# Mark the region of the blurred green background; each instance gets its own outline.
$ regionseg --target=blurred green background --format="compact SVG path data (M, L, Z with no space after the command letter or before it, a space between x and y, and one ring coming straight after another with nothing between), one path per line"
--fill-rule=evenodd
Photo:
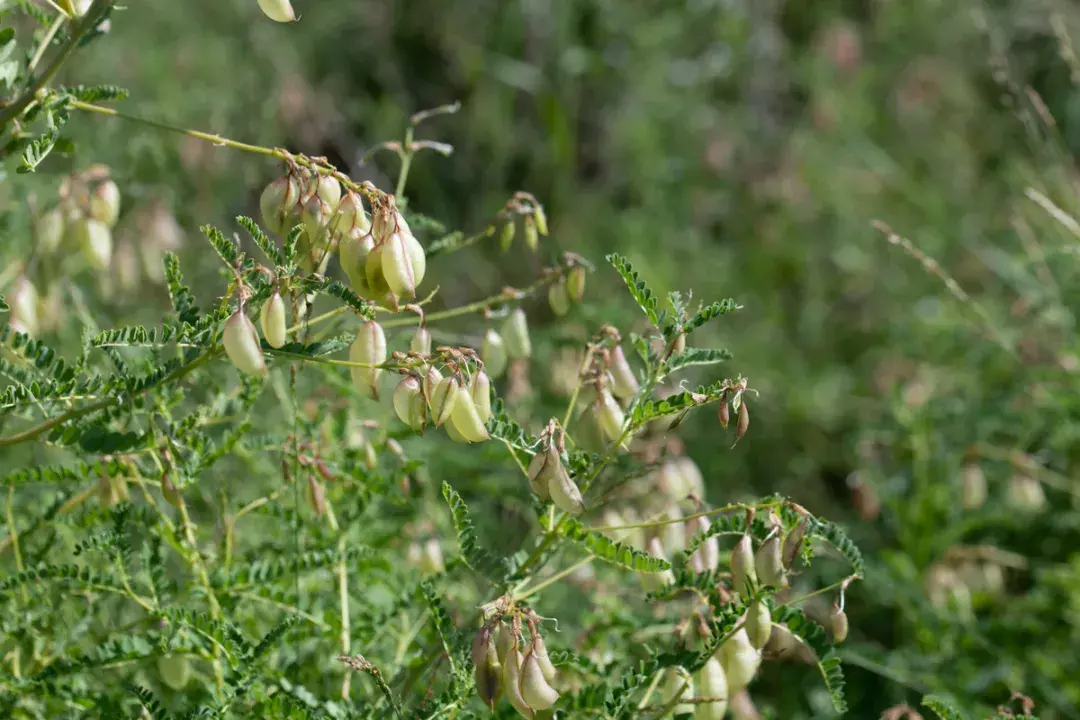
M96 42L59 76L64 84L114 82L132 91L124 110L256 143L328 157L353 176L392 190L398 159L385 153L361 160L377 142L400 138L410 113L460 100L461 112L425 123L419 135L453 144L453 156L420 155L408 180L409 207L466 230L481 230L514 190L528 190L544 201L552 232L538 257L489 245L443 259L441 304L454 305L488 295L504 284L525 286L546 258L571 250L598 264L587 292L592 303L572 317L588 333L608 321L629 332L640 319L602 255L615 250L627 256L656 290L690 289L702 301L734 297L745 309L708 327L707 344L727 346L756 391L750 434L732 450L714 423L699 419L681 429L690 455L702 466L714 504L777 491L846 526L868 556L869 576L848 595L853 634L846 653L852 717L869 718L929 691L950 691L994 707L1016 689L1036 698L1043 718L1080 718L1080 514L1075 510L1077 445L1074 313L1079 293L1075 235L1024 195L1031 186L1068 212L1078 206L1073 150L1080 139L1080 67L1068 38L1080 36L1080 11L1058 2L689 0L685 2L429 0L407 2L294 0L302 22L286 26L266 22L253 0L188 0L182 3L130 3L112 19L113 42ZM219 288L216 260L197 234L201 222L232 228L236 213L256 215L258 192L278 171L264 159L100 117L80 117L69 126L82 142L76 156L49 162L78 169L97 161L112 166L128 201L164 195L186 231L183 264L205 296ZM1005 569L1005 590L974 598L974 619L950 608L929 608L922 585L928 569L954 546L994 546L1025 558ZM1022 515L1008 502L1013 450L1028 453L1046 478L1051 510ZM960 510L960 468L973 447L983 448L991 501L977 513ZM154 323L168 303L164 288L147 285L137 296L113 300L115 321ZM538 305L531 317L543 342L532 381L543 388L542 358L575 333L573 326L545 334L551 313ZM873 221L886 223L956 279L962 299L911 253L889 244ZM754 694L783 718L785 689L765 678ZM55 192L43 177L39 195Z

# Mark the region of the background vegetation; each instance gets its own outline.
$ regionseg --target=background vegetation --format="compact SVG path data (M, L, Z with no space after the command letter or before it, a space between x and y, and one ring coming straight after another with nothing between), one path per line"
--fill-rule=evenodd
M114 14L109 36L88 46L56 79L63 85L114 83L130 90L126 111L263 145L326 156L353 177L392 190L399 163L392 154L365 155L376 143L400 137L410 113L460 100L461 112L429 121L420 133L454 145L452 156L421 155L408 179L410 205L454 228L482 229L514 190L528 190L543 201L552 229L543 254L501 253L493 241L441 259L437 310L529 283L549 257L568 249L602 266L589 279L588 302L558 324L542 302L529 305L536 349L527 391L515 393L520 415L546 419L566 405L553 372L562 348L578 345L604 322L641 332L641 316L602 257L613 250L625 255L658 292L693 289L695 299L735 298L745 309L703 329L699 346L727 346L756 391L752 430L734 449L707 412L679 430L715 505L778 493L843 526L864 552L867 572L846 596L852 634L841 650L851 717L870 718L934 692L952 696L975 717L987 717L1016 690L1034 699L1040 718L1080 718L1080 531L1075 314L1079 293L1074 149L1080 141L1080 64L1073 50L1080 14L1068 3L940 2L576 2L295 2L302 22L284 26L266 22L252 0L192 0L182 3L132 3ZM280 171L264 158L101 117L80 116L68 127L78 150L49 158L41 173L15 178L12 159L0 193L4 214L0 269L25 258L32 241L26 201L54 198L58 175L102 162L112 168L128 210L159 199L184 230L179 256L195 295L211 306L228 280L196 228L203 222L230 229L237 213L256 217L258 192ZM470 503L480 537L513 546L526 531L527 492L498 446L478 451L419 446L411 466L426 506L398 511L430 516L443 532L451 525L437 488L450 479ZM83 329L159 323L170 304L165 286L147 279L105 295L75 262L55 346L77 349ZM777 718L830 717L834 710L815 670L764 671L750 691L761 712ZM221 495L255 498L269 488L255 476L275 464L248 453L198 486L206 505ZM586 589L569 585L545 596L540 609L579 629L612 609L591 607ZM320 713L341 679L337 669L293 678ZM0 452L2 469L58 461L64 452L41 444ZM300 539L279 537L282 553L319 545L329 535L310 517ZM28 513L57 501L51 490L19 488ZM984 505L963 500L976 466L988 482ZM254 547L276 531L276 517L250 528ZM477 323L461 322L438 332L476 339ZM807 581L833 582L845 571L817 566ZM377 585L356 602L388 603ZM39 555L66 539L62 523ZM320 381L307 392L338 393Z

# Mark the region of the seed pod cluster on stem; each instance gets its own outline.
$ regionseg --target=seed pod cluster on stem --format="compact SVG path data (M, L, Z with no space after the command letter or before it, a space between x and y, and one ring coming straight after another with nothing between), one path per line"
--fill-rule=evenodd
M474 638L472 657L477 694L492 711L503 694L515 710L524 718L536 718L538 713L549 709L559 700L559 693L552 685L558 680L558 674L548 655L546 645L539 631L539 618L531 611L515 611L508 622L504 622L501 610L497 609L491 617L486 619ZM525 640L522 630L523 616L529 628L529 641Z
M502 251L507 252L511 248L516 235L516 225L519 217L522 225L522 234L526 247L531 251L537 251L539 243L539 238L548 235L548 225L546 215L542 206L533 195L525 192L516 192L499 213L499 244Z
M579 488L567 471L562 461L565 438L565 433L553 418L541 434L541 448L534 456L527 470L530 487L544 501L550 500L560 509L573 515L578 515L585 511L585 503Z

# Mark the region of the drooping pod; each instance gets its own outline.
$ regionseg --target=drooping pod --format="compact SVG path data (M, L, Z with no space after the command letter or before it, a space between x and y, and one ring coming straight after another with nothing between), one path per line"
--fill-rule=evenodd
M758 580L764 585L780 588L786 587L787 583L782 560L781 542L778 533L774 533L762 543L755 556L755 567Z
M264 336L271 347L279 348L285 345L287 340L286 313L285 303L281 295L275 291L261 309L260 320Z
M751 645L755 648L761 650L768 642L772 631L771 614L769 608L763 600L759 598L752 603L747 611L745 626Z
M599 430L605 442L615 442L622 437L623 427L625 417L622 409L609 390L605 387L598 391L595 411Z
M37 218L34 224L34 231L39 253L45 256L51 255L59 248L65 234L66 222L63 212L59 207L53 207Z
M451 417L459 401L461 390L455 379L451 377L441 378L436 382L430 393L429 406L435 427L442 427Z
M312 197L317 197L329 206L331 212L335 211L340 203L342 190L339 181L331 175L318 172L309 172L306 185L300 198L300 202L306 204Z
M677 697L681 700L688 701L694 697L694 685L691 675L684 667L673 667L667 669L662 690L662 704L667 706ZM672 709L672 713L675 715L695 712L696 705L688 702L678 702Z
M430 332L425 326L421 325L417 329L410 341L410 351L422 355L430 355L432 346L432 337Z
M399 296L411 298L415 296L416 287L419 283L412 259L406 247L406 236L402 233L393 233L386 239L381 255L381 263L383 275L391 291Z
M115 226L119 216L121 199L119 189L115 182L107 179L98 184L90 196L89 209L89 216L103 223L111 229Z
M717 569L719 562L719 540L714 534L703 540L691 556L690 563L695 572L701 573ZM688 540L701 533L706 533L710 527L710 523L707 517L701 516L692 518L686 522L686 532Z
M1010 480L1008 492L1008 504L1012 507L1023 512L1034 512L1043 508L1046 504L1045 494L1039 481L1027 475L1021 474L1014 474Z
M331 233L336 236L343 236L355 230L363 234L367 234L371 225L363 206L360 196L351 190L347 190L339 202L329 223Z
M529 250L534 252L538 249L539 236L534 215L525 215L523 220L524 238L525 243Z
M580 491L575 482L570 477L564 466L560 463L557 467L556 472L549 478L548 489L552 502L560 509L572 515L578 515L585 511L585 504Z
M586 271L584 267L576 264L568 273L566 283L568 297L575 302L580 302L583 298L586 285Z
M737 542L731 553L730 564L732 575L733 591L740 593L745 601L750 598L757 583L757 576L755 566L755 560L752 548L752 540L748 534L744 534Z
M686 490L686 495L692 493L700 498L705 498L705 489L704 480L701 472L696 463L688 456L679 456L674 462L676 470L683 479Z
M674 550L686 547L686 532L685 523L679 522L669 522L661 527L660 536L664 547ZM671 521L683 518L683 513L677 504L672 503L659 515L658 520L666 520Z
M265 187L260 196L260 211L264 226L270 231L276 234L284 234L289 228L289 221L298 202L300 193L299 182L290 175L274 180Z
M504 253L508 251L512 245L515 234L515 223L513 217L509 217L503 224L500 230L499 239L500 248Z
M540 635L536 635L533 640L532 653L536 658L542 673L544 677L549 683L554 681L557 676L557 670L551 661L546 648L546 643Z
M611 351L609 369L612 381L611 388L614 395L619 398L624 399L630 398L637 394L639 387L638 381L620 345L616 345Z
M496 625L493 636L497 652L497 657L500 664L505 664L509 652L514 643L514 634L511 628L506 624L501 622Z
M487 371L492 378L498 378L505 372L508 362L508 356L504 340L498 332L489 328L485 333L481 347L481 358Z
M445 566L441 546L436 538L430 538L424 543L421 554L420 568L423 572L430 573L439 573L445 571Z
M546 503L551 497L548 487L550 480L558 471L561 466L561 459L557 450L551 445L535 454L527 469L528 478L531 489Z
M376 321L367 321L359 329L355 339L350 348L350 361L367 365L377 365L386 362L387 356L386 339L382 328ZM378 399L379 395L378 386L378 381L383 371L376 367L351 367L350 372L353 383L356 387L373 399Z
M521 672L521 696L532 710L545 710L553 706L559 697L559 693L551 687L544 675L533 648L524 655Z
M521 687L523 656L515 643L507 652L503 662L503 687L507 698L511 704L522 716L531 720L534 716L534 712L523 697Z
M571 306L571 302L565 281L561 279L551 285L548 292L548 298L550 307L555 315L560 317L566 315L569 311Z
M117 477L103 472L99 476L97 487L98 500L104 508L109 508L114 506L119 503L128 499L128 493L127 482L125 478L121 476Z
M272 20L282 23L293 22L296 20L295 13L289 0L258 0L258 5L265 15Z
M477 693L483 703L493 711L496 703L501 695L502 687L502 668L497 651L493 633L490 627L484 625L474 638L472 652L472 659L474 667L474 675Z
M528 328L527 318L523 309L517 306L510 314L503 325L502 335L505 342L506 352L510 358L517 359L530 358L532 353L531 341Z
M77 243L92 268L98 270L103 270L109 267L111 262L113 243L111 231L105 223L89 217L83 217L77 221L74 227L74 232Z
M304 203L300 218L307 234L307 238L312 252L320 256L327 251L329 244L329 226L332 210L329 205L318 196L314 196Z
M669 568L665 570L657 573L652 573L640 572L639 577L645 590L649 592L656 592L673 583L675 579L673 571ZM648 542L646 546L646 552L650 555L657 558L668 559L661 540L657 537L653 537Z
M476 407L479 416L482 422L486 424L492 416L491 401L491 384L489 376L482 370L473 374L470 384L470 395Z
M708 660L699 672L697 684L698 692L702 698L716 699L712 702L703 702L698 704L694 712L694 720L722 720L726 712L728 703L729 683L722 663L714 657Z
M728 692L735 693L747 687L756 674L761 662L761 653L751 643L745 628L738 631L724 642L718 651L716 656L720 661L727 679Z
M843 643L846 639L849 629L848 619L844 611L838 605L834 604L830 613L830 618L834 643Z
M470 394L459 387L459 392L449 419L449 425L453 425L460 435L470 442L481 442L490 438L485 424L481 419ZM453 379L453 383L457 384L457 380Z
M426 424L427 418L427 409L423 396L420 381L414 376L410 375L403 378L395 389L393 396L393 404L395 412L401 421L409 427L418 432L422 432Z
M230 361L242 372L256 376L265 376L268 371L255 328L242 308L234 312L226 322L223 331L223 345Z
M158 672L164 684L174 691L181 691L186 687L190 678L190 666L187 658L181 655L165 655L157 658L157 666Z
M353 228L340 237L338 244L339 261L348 278L353 289L363 297L367 297L371 292L368 284L366 272L366 262L368 255L374 247L374 242L370 234L364 234L358 228Z
M987 483L985 475L978 462L967 462L962 469L962 505L964 509L976 509L985 504L987 497Z
M6 297L10 310L9 324L13 330L23 333L32 337L36 336L39 330L39 298L37 290L26 275L21 275L15 279L11 293Z

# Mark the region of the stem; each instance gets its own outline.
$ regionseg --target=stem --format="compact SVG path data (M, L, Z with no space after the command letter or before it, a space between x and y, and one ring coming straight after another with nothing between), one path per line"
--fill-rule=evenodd
M66 19L66 15L61 13L54 19L29 63L27 70L28 75L33 73L34 70L43 57L55 36Z
M413 137L413 127L409 126L406 131L405 140L402 151L399 154L402 164L395 190L395 197L400 200L403 196L404 191L412 160L414 153L411 148Z
M9 529L9 536L13 550L16 566L16 570L20 573L25 570L18 540L18 536L15 524L13 508L14 502L14 483L10 483L9 488L6 510L6 519ZM21 583L21 592L24 604L29 606L29 597L24 583Z
M341 625L340 640L343 655L350 655L350 640L351 630L349 608L348 576L345 551L345 536L342 532L338 545L338 551L340 559L337 568L340 607L341 611ZM345 672L342 682L341 695L342 699L348 701L350 693L350 681L352 673Z
M96 484L91 486L69 499L61 506L52 517L65 513L83 503L96 492ZM0 554L4 553L9 545L12 545L14 541L14 535L10 535L0 542ZM22 535L23 539L36 529L44 524L46 521L37 523L26 530ZM13 526L9 526L14 530Z
M594 347L590 344L579 368L577 381L573 390L563 419L562 426L565 429L571 421L583 383L584 375L590 365L594 351Z
M758 505L748 505L740 503L736 503L686 516L673 519L668 519L631 524L611 526L591 527L585 529L589 532L605 532L629 529L658 527L666 525L686 522L692 519L728 512L751 509L762 510L778 506L781 502L772 502Z
M568 576L580 568L592 562L597 556L591 555L571 566L557 573L551 577L515 597L515 600L520 601L538 593L544 589Z
M204 561L198 549L193 527L186 508L186 504L181 497L179 505L179 510L186 540L190 548L186 559L198 576L201 583L205 589L211 615L216 620L221 620L221 608L209 580ZM220 658L220 647L215 642L213 666L219 692L223 692L224 686L223 670Z

